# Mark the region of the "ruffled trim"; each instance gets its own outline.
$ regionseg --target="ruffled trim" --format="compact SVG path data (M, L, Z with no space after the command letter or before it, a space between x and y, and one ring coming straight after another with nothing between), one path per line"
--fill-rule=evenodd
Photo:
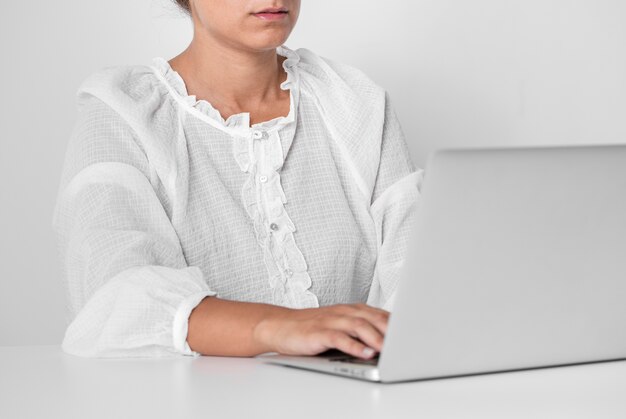
M253 221L255 233L259 245L263 250L263 255L269 278L274 304L295 308L319 307L318 298L309 290L312 282L307 270L308 266L294 239L295 225L285 210L284 205L287 201L284 191L281 185L279 172L284 160L278 132L273 132L265 139L240 139L234 143L234 154L242 164L241 169L251 174L242 187L242 201L249 216ZM254 141L265 141L265 159L260 166L254 150L264 146L254 147Z
M290 108L288 116L282 116L250 126L250 114L246 112L231 115L225 120L217 109L208 101L189 94L185 82L178 72L173 69L165 58L158 56L152 58L150 67L160 76L176 99L188 109L205 116L218 123L217 127L240 129L279 127L295 120L297 104L299 97L299 87L297 71L297 65L300 59L297 53L284 45L276 47L277 54L287 58L282 63L283 70L287 73L287 79L281 83L280 89L290 91Z

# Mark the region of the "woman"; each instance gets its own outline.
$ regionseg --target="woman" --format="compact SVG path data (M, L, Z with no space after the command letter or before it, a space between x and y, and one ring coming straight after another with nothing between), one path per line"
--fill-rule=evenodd
M371 358L381 349L410 222L416 204L422 172L412 163L404 137L386 92L357 69L319 56L307 49L290 50L284 44L298 19L300 0L177 0L194 22L194 37L187 49L170 61L155 56L150 65L109 66L85 78L77 93L80 115L68 146L54 220L63 259L71 320L62 345L69 354L99 357L185 355L253 356L265 352L311 355L335 348L361 358Z

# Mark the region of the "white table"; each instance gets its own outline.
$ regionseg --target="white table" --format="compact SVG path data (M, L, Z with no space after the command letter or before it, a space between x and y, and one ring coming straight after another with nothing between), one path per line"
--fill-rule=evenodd
M267 364L253 358L202 357L113 359L86 359L64 354L58 346L23 346L19 347L0 347L0 418L79 418L83 419L156 418L286 418L295 419L318 418L499 418L626 418L626 361L602 363L405 383L379 384Z

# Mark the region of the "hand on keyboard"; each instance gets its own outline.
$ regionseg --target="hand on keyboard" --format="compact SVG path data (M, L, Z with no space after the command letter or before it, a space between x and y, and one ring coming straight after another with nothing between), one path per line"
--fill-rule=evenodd
M390 312L361 303L359 304L341 304L317 308L299 309L291 309L279 316L266 318L256 326L255 337L276 352L289 355L315 355L330 349L338 349L345 353L361 359L371 359L381 350Z

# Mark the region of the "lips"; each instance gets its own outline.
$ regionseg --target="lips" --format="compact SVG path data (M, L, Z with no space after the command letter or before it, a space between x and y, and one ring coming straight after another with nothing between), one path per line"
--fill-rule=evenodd
M285 7L282 7L278 8L268 8L258 12L253 13L256 14L263 14L270 13L274 14L283 13L288 13L288 11Z
M270 8L266 8L261 11L253 13L254 16L266 22L286 22L287 18L288 10L284 7L274 7Z

